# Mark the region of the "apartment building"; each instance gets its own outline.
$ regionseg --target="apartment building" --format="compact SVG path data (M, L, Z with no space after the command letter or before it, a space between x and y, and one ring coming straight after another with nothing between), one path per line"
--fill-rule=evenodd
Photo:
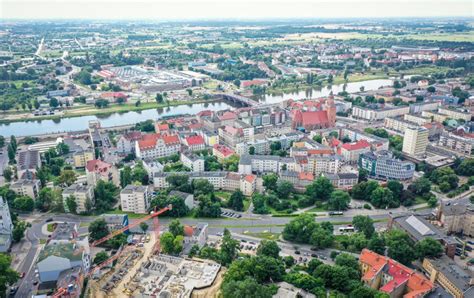
M169 156L180 152L181 148L181 144L178 136L176 135L147 134L142 137L142 139L136 142L135 151L137 157L143 159L152 159Z
M346 143L342 145L340 151L342 156L346 162L351 163L357 163L360 154L364 153L369 152L371 147L369 142L363 139L360 140L355 142L350 143Z
M40 180L32 180L20 179L10 185L10 189L20 196L27 196L33 199L36 199L38 195L41 188L41 185Z
M334 174L326 173L322 173L321 176L323 176L329 179L331 183L335 188L347 190L347 189L351 189L354 185L358 183L358 174L354 173L340 173Z
M374 252L367 249L363 249L360 255L359 262L362 273L362 282L366 285L381 292L388 294L391 298L424 297L435 289L435 285L423 275L401 264L394 260Z
M217 132L207 130L203 129L205 130L200 130L198 133L203 137L206 145L209 146L213 146L217 144L219 144L219 136Z
M204 138L200 135L195 135L193 136L189 136L185 138L184 137L183 143L189 150L194 151L204 150L205 148L205 142Z
M72 196L75 200L76 204L77 204L76 213L80 213L88 211L87 208L91 208L94 203L94 189L92 185L73 184L63 190L62 195L63 200L64 208L66 212L72 212L68 208L66 201L68 197Z
M414 114L415 113L420 113L423 111L432 111L438 109L438 108L440 105L441 104L440 101L433 101L431 102L426 102L416 103L410 104L409 109L410 107L410 113Z
M124 155L135 152L136 142L140 140L142 136L142 133L138 131L131 131L133 132L126 133L120 136L120 137L117 142L117 152Z
M393 157L393 154L389 151L384 150L377 152L370 152L364 153L359 156L358 167L368 171L370 176L377 179L390 180L407 180L412 179L415 169L415 164L411 162L407 161L402 161Z
M249 174L241 174L233 172L219 171L213 172L184 172L180 174L188 176L190 181L198 179L206 180L213 185L216 190L226 190L230 191L241 190L246 195L251 196L256 189L257 185L257 179L255 175ZM167 188L171 185L165 180L168 176L176 174L171 172L164 172L160 173L155 173L153 180L155 189L162 189Z
M407 154L413 156L422 156L425 154L428 143L428 138L429 134L427 128L411 126L406 128L404 135L402 151Z
M339 155L322 156L315 155L308 157L308 171L314 175L318 176L322 173L327 173L336 174L340 172L341 167L343 164L343 157Z
M468 158L472 154L474 146L474 139L460 136L450 133L442 133L438 142L438 146L454 151L462 155L468 156Z
M80 150L82 151L77 151L73 153L73 164L75 168L85 168L86 165L88 161L90 161L94 159L94 152L91 150Z
M225 159L235 154L235 152L227 146L218 144L214 144L213 146L212 153L216 157L219 162L221 162Z
M363 119L371 121L382 120L388 117L394 117L403 115L408 114L410 110L409 106L401 106L387 107L378 109L374 109L356 106L354 106L352 110L352 116L355 118Z
M12 240L12 234L14 226L13 225L9 208L7 201L0 196L0 252L7 252L11 246Z
M451 259L446 256L442 256L442 257L434 259L425 258L422 263L422 267L426 274L430 279L431 282L439 284L450 294L456 298L465 298L474 297L474 278L471 272L464 269Z
M438 113L445 115L447 115L449 118L457 120L460 119L464 120L466 122L471 121L472 115L469 111L465 110L461 110L451 107L441 107L438 109Z
M364 132L357 129L348 128L344 128L340 130L340 139L347 137L353 142L361 140L365 140L369 142L371 145L372 150L376 151L385 150L389 150L389 140L387 139L381 138L371 134L368 134Z
M245 141L244 137L244 133L242 128L238 128L231 126L222 126L224 127L218 128L219 139L225 144L231 147L231 148L235 148L236 145Z
M193 153L194 152L182 152L180 155L180 160L183 164L185 166L190 169L191 169L192 172L204 172L205 170L205 162L204 158Z
M86 171L87 183L92 186L95 186L100 179L106 182L110 182L117 186L118 186L120 182L118 170L114 165L105 162L97 159L87 161L86 167Z
M122 211L135 213L142 214L147 214L150 206L150 202L152 195L150 187L148 186L127 185L120 193L120 197L121 207Z
M420 114L405 114L403 117L404 120L412 123L416 123L416 124L421 126L432 122L431 119L431 118L421 116Z
M462 199L452 200L445 200L441 201L438 211L437 218L441 223L444 229L446 229L447 233L461 233L470 237L474 237L474 206L467 197Z
M269 155L242 155L239 162L239 173L245 174L258 173L278 173L281 169L285 167L289 170L294 167L295 159Z
M421 115L423 116L421 117L429 118L433 121L441 123L448 119L449 117L448 115L442 114L436 112L430 111L423 111Z
M254 153L256 155L262 155L269 154L271 151L270 147L271 143L268 140L264 139L257 139L251 142L244 142L236 144L235 148L236 154L241 155L249 154L252 149Z

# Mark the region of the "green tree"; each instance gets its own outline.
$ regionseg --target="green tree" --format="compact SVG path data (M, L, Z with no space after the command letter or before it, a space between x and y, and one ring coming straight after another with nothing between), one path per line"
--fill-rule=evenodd
M189 209L186 205L184 200L180 197L175 196L159 195L154 199L150 202L151 210L155 208L159 209L163 208L171 204L172 206L172 210L167 211L165 215L172 217L180 217L185 216L189 213Z
M474 176L474 158L465 158L456 168L456 172L458 175L469 176Z
M230 280L222 284L221 288L222 298L270 298L273 296L273 292L271 288L256 282L253 278L246 278L242 280Z
M225 229L224 230L221 247L220 256L220 260L222 265L227 266L238 256L239 248L239 243L237 240L233 239L229 230Z
M159 93L157 93L155 99L158 104L164 103L163 102L163 95Z
M144 234L145 233L146 233L149 227L147 223L146 222L142 222L141 224L140 222L140 228Z
M356 229L364 234L367 239L370 239L374 234L375 233L374 222L369 216L358 215L354 217L353 216L352 224L355 228Z
M329 210L347 210L351 199L348 193L344 191L340 190L336 190L331 193L328 203L328 206Z
M94 190L95 200L95 208L97 211L102 213L112 209L114 205L115 205L117 201L118 189L114 184L110 182L106 182L102 180L99 180Z
M16 152L18 148L18 146L16 138L14 135L11 135L10 140L10 144L14 150Z
M244 196L242 192L239 190L238 190L233 193L232 194L229 199L228 206L230 208L237 211L243 211L244 207L243 200L244 200Z
M12 145L11 142L8 146L7 151L10 165L11 164L15 164L16 162L15 158L16 156L16 151Z
M438 257L442 255L444 251L443 247L440 243L440 242L430 237L428 237L421 240L416 243L414 248L417 259L418 257L421 261L422 260L426 257L430 258L434 258Z
M10 167L6 167L3 172L3 175L6 181L9 182L11 181L13 176L13 172Z
M33 211L34 209L35 203L33 199L27 196L19 196L21 197L16 197L13 202L13 207L18 210L29 212Z
M314 135L312 139L316 142L321 144L322 142L322 136L320 135Z
M198 254L200 250L200 248L198 244L194 244L191 248L189 252L188 257L192 258Z
M413 248L413 244L410 239L407 233L397 229L393 229L385 234L385 241L388 248L388 256L408 266L415 257L415 252Z
M389 180L387 184L387 188L393 192L394 197L399 197L402 195L403 189L404 189L403 184L398 181L394 180Z
M263 181L263 185L267 190L271 190L276 191L278 179L278 175L274 173L269 173L271 174L267 174L262 177Z
M50 107L55 108L59 106L59 101L55 98L54 97L50 99L49 103Z
M184 227L180 222L178 219L175 219L171 221L169 225L169 232L175 237L179 235L184 235Z
M97 253L94 259L93 263L97 265L102 263L109 259L109 255L104 251L100 251L102 252Z
M69 186L73 184L76 180L76 175L75 171L71 170L63 170L60 175L58 179L58 183L61 185Z
M278 245L275 241L269 240L262 240L257 248L257 255L264 255L275 258L279 258L279 255L280 249Z
M288 199L292 192L294 192L294 187L292 183L288 181L280 181L277 183L277 187L276 191L278 195L281 199Z
M132 183L132 171L130 167L129 166L125 166L120 172L120 184L122 188L123 188Z
M408 190L415 194L416 195L424 195L430 192L431 188L431 183L429 179L424 177L421 177L416 180L411 184L408 186Z
M28 225L25 221L18 221L14 226L14 228L12 232L12 237L14 242L19 242L23 238Z
M161 249L164 253L169 254L173 254L175 250L174 245L174 240L175 238L172 233L168 232L166 232L162 234L160 238L160 243Z
M387 188L379 187L373 191L370 196L370 200L371 204L378 208L394 208L399 206L400 204L399 200L393 196L393 193Z
M19 278L19 274L10 267L11 265L11 258L8 254L0 253L0 297L6 297L7 286L9 285L13 285Z
M381 255L384 255L385 253L385 243L384 238L375 233L369 240L368 243L367 248Z
M180 254L182 252L184 243L184 236L180 235L179 235L177 236L176 236L173 242L174 249L174 253L176 254Z
M98 240L108 235L109 234L109 230L107 224L104 219L98 219L90 223L88 228L89 234L90 239L93 241Z
M250 146L249 149L249 153L250 155L254 155L255 153L255 147L254 146Z
M332 184L328 178L321 176L314 181L309 185L306 188L306 195L312 199L314 201L318 200L321 201L327 201L329 198L334 189L333 185Z

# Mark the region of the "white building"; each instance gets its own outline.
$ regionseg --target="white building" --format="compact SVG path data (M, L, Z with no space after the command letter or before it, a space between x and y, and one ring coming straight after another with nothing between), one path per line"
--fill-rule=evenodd
M355 106L352 110L352 115L354 118L358 118L367 120L372 121L378 120L382 120L388 117L392 117L399 116L410 113L410 106L403 106L387 107L379 109L372 109L363 107Z
M143 159L151 159L168 156L175 154L180 152L181 146L179 138L177 135L163 135L157 134L147 134L142 137L142 139L136 142L135 152L137 157Z
M460 136L449 133L442 133L440 137L438 145L445 148L456 152L466 156L471 156L474 145L474 139Z
M12 240L13 223L12 222L8 204L6 200L4 201L0 195L0 252L7 252L10 247Z
M205 170L205 161L203 157L199 156L196 155L191 152L184 152L180 154L180 159L184 166L185 166L190 169L191 169L192 172L204 172Z
M126 212L130 212L142 214L146 214L150 206L150 202L152 194L151 189L147 186L127 185L120 193L120 198L122 211Z
M41 186L40 180L30 180L20 179L10 185L10 189L20 196L27 196L33 199L36 199L39 193Z
M68 209L67 202L67 198L71 196L74 198L77 206L76 213L80 213L88 211L86 207L88 205L93 206L94 202L94 190L92 185L86 185L74 184L63 190L62 195L64 208L66 212L72 212Z

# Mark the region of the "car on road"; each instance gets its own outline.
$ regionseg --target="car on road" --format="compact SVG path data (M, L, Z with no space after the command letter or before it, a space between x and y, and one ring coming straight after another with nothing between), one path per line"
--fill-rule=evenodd
M316 258L318 258L318 255L313 253L312 255L311 253L311 257Z
M20 274L20 278L24 278L26 274L27 273L23 272Z
M18 289L18 287L14 286L16 287L11 287L10 290L10 295L13 296L17 293Z
M48 218L48 220L47 218L45 222L52 222L53 220L53 218Z
M299 255L301 254L301 252L297 250L293 252L296 254Z
M36 279L33 283L33 285L36 285L34 286L38 285L39 281L37 280Z

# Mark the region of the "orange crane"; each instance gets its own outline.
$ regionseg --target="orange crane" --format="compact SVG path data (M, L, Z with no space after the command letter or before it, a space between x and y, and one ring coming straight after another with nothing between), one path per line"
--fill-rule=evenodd
M171 204L157 211L153 211L148 215L130 224L112 232L106 236L91 243L89 247L94 247L128 230L141 224L141 223L153 218L154 220L156 237L155 252L158 247L159 249L159 227L158 216L172 209L172 205ZM87 277L91 276L95 272L105 266L111 263L118 258L128 250L124 249L105 261L95 266L87 273L84 275ZM69 296L67 288L61 287L51 296L54 298L65 297ZM84 278L82 273L77 281L77 285L80 286ZM82 246L81 249L76 250L75 254L81 253L84 249Z

